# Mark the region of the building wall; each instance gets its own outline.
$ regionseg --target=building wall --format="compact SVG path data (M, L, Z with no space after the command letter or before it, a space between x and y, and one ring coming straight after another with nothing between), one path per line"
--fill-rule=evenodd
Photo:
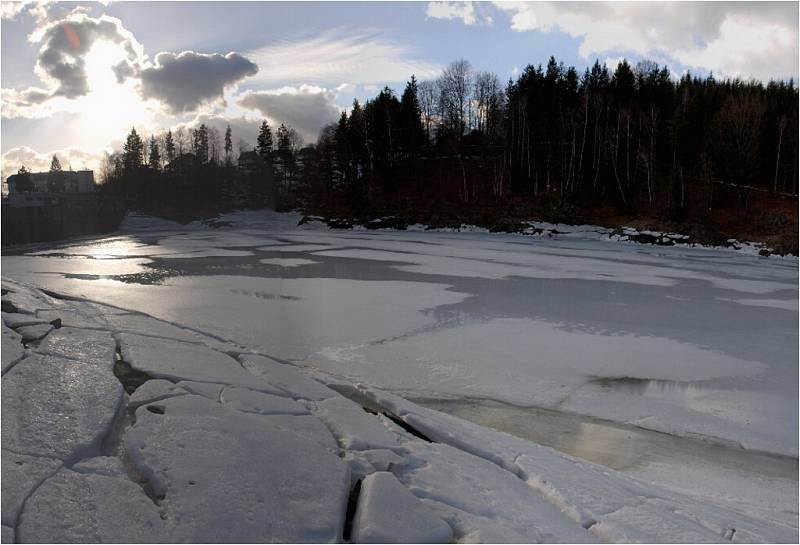
M82 171L64 171L65 192L72 193L86 193L95 191L97 187L94 180L93 170L84 170ZM49 172L28 173L34 185L34 191L38 193L48 193ZM19 193L16 189L16 174L8 177L7 183L9 195Z

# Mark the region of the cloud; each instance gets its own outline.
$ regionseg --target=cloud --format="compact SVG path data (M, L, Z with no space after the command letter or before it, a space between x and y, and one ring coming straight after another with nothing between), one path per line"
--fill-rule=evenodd
M426 13L429 18L450 20L453 19L460 19L465 25L475 25L479 23L492 24L493 18L481 4L476 3L469 1L433 1L428 3Z
M436 1L434 2L429 2L427 8L426 13L427 17L442 19L461 19L465 25L474 25L477 21L474 6L472 2L458 2Z
M563 32L580 40L579 53L585 58L606 53L631 53L643 56L664 56L688 67L707 70L727 76L765 79L797 76L798 53L797 4L777 2L699 2L695 3L673 2L599 2L583 3L561 2L513 3L497 2L495 6L511 15L511 29L519 31Z
M0 16L5 20L15 20L23 11L38 20L44 20L47 16L47 7L53 0L47 1L40 0L36 1L27 0L23 1L4 1L0 2Z
M143 57L143 48L130 32L125 29L119 19L104 15L98 18L93 18L83 13L75 13L63 19L45 25L32 34L31 41L42 42L35 69L38 76L52 88L51 96L63 96L67 98L74 98L88 94L89 90L85 58L96 42L105 41L122 46L127 59L122 62L139 63Z
M244 93L236 103L241 106L258 112L277 123L285 123L297 129L306 141L316 140L319 130L326 124L336 120L341 111L335 104L336 91L305 84L298 87L286 87L269 91L249 91Z
M387 41L378 32L367 32L341 28L324 32L311 38L276 44L251 51L245 54L260 66L260 71L256 79L261 82L273 85L294 85L299 81L329 85L331 81L338 82L344 81L354 84L383 84L408 80L413 73L420 79L435 77L442 70L440 65L417 58L414 50L408 46Z
M205 54L185 51L179 54L161 52L155 58L155 64L139 71L138 76L141 80L141 90L143 98L155 98L167 106L172 113L182 113L196 110L203 103L222 98L226 88L249 76L255 76L259 70L258 66L248 59L237 53L219 54Z
M174 135L180 128L188 133L188 130L198 128L201 124L205 124L208 128L214 128L219 132L220 136L224 136L227 126L230 125L232 133L232 142L234 146L234 150L238 150L239 142L244 142L249 150L255 148L258 134L263 119L259 117L238 116L240 117L228 117L216 114L201 114L196 116L189 122L177 124L171 128Z
M173 114L191 112L203 105L223 98L225 89L246 77L258 73L258 66L238 53L218 54L204 54L187 51L179 54L164 52L157 54L152 63L144 53L143 47L118 19L104 15L95 19L80 11L73 10L68 16L53 22L40 24L30 37L32 43L42 43L34 70L46 86L23 89L2 89L2 115L6 118L42 118L61 111L83 112L96 110L98 105L86 104L95 90L102 91L106 107L110 92L126 96L126 102L117 104L117 108L133 108L133 102L141 102L136 96L157 101ZM145 107L137 104L137 111ZM102 74L112 79L109 83ZM127 92L135 85L136 91Z
M3 181L10 175L17 173L20 167L24 165L29 171L38 172L49 170L53 154L57 155L62 165L65 170L71 167L75 170L88 169L94 170L96 179L105 153L101 151L95 152L73 148L69 148L51 151L47 153L40 153L27 146L21 146L13 148L2 154L2 161L0 169Z

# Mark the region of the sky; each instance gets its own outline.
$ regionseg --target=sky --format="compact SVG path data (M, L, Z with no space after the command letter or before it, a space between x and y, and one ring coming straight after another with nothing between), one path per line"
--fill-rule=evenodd
M24 164L31 171L46 170L54 153L66 167L97 169L104 153L118 150L132 126L145 135L208 124L223 132L230 123L234 142L253 146L262 119L294 126L306 142L313 144L321 127L334 120L357 98L363 102L386 84L400 94L409 76L433 80L453 59L468 59L475 70L491 70L505 82L530 64L545 64L550 55L581 70L596 60L613 67L623 57L634 63L647 58L667 66L677 78L684 73L765 80L798 77L798 2L479 2L2 2L1 47L2 119L0 123L3 179Z

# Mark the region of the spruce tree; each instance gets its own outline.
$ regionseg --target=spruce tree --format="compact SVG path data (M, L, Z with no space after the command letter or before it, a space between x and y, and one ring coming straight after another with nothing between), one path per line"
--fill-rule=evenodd
M151 136L150 142L149 161L150 167L154 170L159 170L160 168L161 159L159 150L157 142L154 136Z
M231 156L233 147L232 144L232 133L230 125L227 125L224 138L224 149L226 160L226 164L230 166L231 160Z
M52 159L48 179L48 191L53 192L63 192L65 189L65 185L64 174L59 160L55 154Z
M270 158L273 148L273 141L271 129L267 121L265 119L261 125L257 141L257 152L266 162Z
M133 127L127 138L123 148L123 162L126 174L131 174L141 167L143 160L143 152L144 146L141 139Z
M165 145L166 157L169 164L175 159L175 145L171 131L170 129L165 138Z
M424 138L424 128L422 122L421 112L418 100L418 88L416 78L412 75L401 97L400 106L400 121L401 145L405 152L412 154L418 152L422 145Z

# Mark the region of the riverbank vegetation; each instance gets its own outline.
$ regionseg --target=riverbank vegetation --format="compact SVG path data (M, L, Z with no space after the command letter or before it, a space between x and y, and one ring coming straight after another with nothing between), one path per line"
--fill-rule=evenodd
M202 124L194 129L144 138L132 131L121 154L109 156L102 174L110 189L122 192L135 207L181 210L213 202L213 207L276 205L326 217L335 225L363 223L400 227L412 222L447 227L470 223L501 230L516 230L523 220L631 224L692 232L698 240L712 242L732 237L765 240L790 251L797 252L798 134L798 91L793 81L763 82L670 74L667 68L648 61L632 66L623 60L613 69L598 62L581 73L550 58L546 65L528 66L515 78L503 84L495 74L474 70L466 60L453 61L435 81L418 81L412 76L400 94L387 87L361 105L356 99L336 122L323 127L316 142L305 147L295 131L284 124L274 130L265 120L256 143L240 143L235 158L230 127L223 136Z

